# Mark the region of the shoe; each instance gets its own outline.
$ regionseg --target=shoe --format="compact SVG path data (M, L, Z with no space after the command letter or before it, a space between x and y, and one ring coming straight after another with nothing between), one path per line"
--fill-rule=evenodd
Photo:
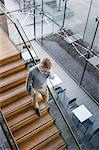
M35 108L36 113L40 118L41 114L40 109L39 108Z

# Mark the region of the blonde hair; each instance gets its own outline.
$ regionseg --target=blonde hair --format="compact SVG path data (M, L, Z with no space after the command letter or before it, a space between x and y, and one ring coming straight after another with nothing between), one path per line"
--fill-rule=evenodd
M51 69L52 65L52 64L49 58L44 58L41 62L41 67L48 69Z

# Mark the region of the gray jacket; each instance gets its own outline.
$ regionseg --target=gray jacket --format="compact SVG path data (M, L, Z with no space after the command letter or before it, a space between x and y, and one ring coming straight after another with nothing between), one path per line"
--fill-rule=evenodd
M49 75L47 73L43 73L39 71L37 64L36 66L33 66L29 71L28 76L26 82L26 88L28 92L31 92L31 88L32 90L35 89L41 89L46 90L47 86L47 79Z

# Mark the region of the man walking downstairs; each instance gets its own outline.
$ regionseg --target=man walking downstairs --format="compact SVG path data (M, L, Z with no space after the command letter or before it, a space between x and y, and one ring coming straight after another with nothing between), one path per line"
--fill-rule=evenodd
M27 90L33 98L32 101L33 106L35 109L37 115L40 116L41 116L39 104L39 100L42 99L44 102L47 101L49 96L48 95L47 83L47 79L51 74L51 70L52 64L49 58L44 58L41 62L41 63L30 68L27 79L26 84L26 88Z

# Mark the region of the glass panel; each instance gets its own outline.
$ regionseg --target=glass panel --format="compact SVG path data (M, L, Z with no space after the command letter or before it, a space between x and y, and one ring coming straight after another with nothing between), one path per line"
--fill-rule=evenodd
M82 82L82 86L83 86L85 90L86 88L86 91L90 93L95 100L99 103L99 71L94 65L89 62L88 61L86 68L86 70L85 70ZM99 59L99 58L98 58L95 56L94 55L95 59Z
M34 27L33 29L34 22L33 18L34 18L33 8L31 4L31 9L27 9L23 11L23 8L22 11L18 11L17 9L17 11L13 11L11 12L8 10L2 5L1 7L3 7L3 11L4 9L6 13L9 12L9 14L8 14L14 22L19 28L20 32L22 32L23 35L21 35L25 38L26 42L27 40L26 36L27 35L28 38L29 36L29 40L33 40L34 38ZM21 4L24 5L24 1L20 1ZM22 27L24 29L24 33L22 29ZM9 9L9 6L6 7ZM25 32L26 34L25 36Z
M91 0L89 4L90 8L88 19L88 22L86 22L86 25L84 39L84 44L85 42L88 46L89 44L89 48L92 48L92 53L91 53L87 64L86 67L83 78L82 82L82 86L88 91L86 92L89 92L94 99L99 103L99 71L98 67L99 61L99 44L98 46L99 42L99 27L98 20L96 23L96 19L99 13L99 1L97 0Z
M48 1L44 0L44 11L48 17L54 20L54 22L58 23L61 27L62 21L64 10L64 2L60 0L50 0Z
M38 13L41 13L37 10L35 10L35 15L36 13L35 18L35 27L36 31L35 35L36 33L36 38L41 38L41 31L42 33L41 24L42 18L40 14Z
M91 7L89 16L88 20L85 34L84 39L84 41L88 43L90 48L95 32L97 23L96 20L96 18L99 14L99 1L97 0L91 0L92 3L90 3L90 7ZM99 29L98 27L97 33L95 38L94 47L93 45L94 51L96 47L96 51L98 52L99 55L99 44L98 46L99 42L99 39L98 41L99 37Z
M64 27L67 31L68 29L75 33L80 33L78 34L83 35L85 25L87 17L90 4L90 0L87 0L87 2L85 1L81 1L77 0L75 1L67 0L66 7L65 13L66 12Z
M13 1L11 0L8 4L8 1L4 0L5 7L10 11L15 11L20 9L20 4L21 6L20 1L23 1L21 0L17 0Z
M75 78L80 85L82 81L82 85L86 91L90 93L98 102L99 94L98 88L99 90L99 88L97 84L99 81L98 79L99 77L97 68L99 67L99 63L95 65L91 62L91 58L93 58L95 53L95 55L99 55L98 50L98 36L99 28L97 31L93 45L93 52L90 52L89 58L89 62L87 64L88 51L90 51L90 47L95 33L97 23L95 22L95 18L96 18L99 12L99 10L97 6L95 10L95 8L96 4L98 7L99 3L97 0L95 0L79 1L80 0L72 1L69 0L65 1L48 1L44 0L43 3L44 14L43 17L43 24L40 29L41 29L41 33L39 32L42 36L42 27L43 25L43 36L40 37L44 39L42 40L39 39L53 57L58 60L59 63ZM98 56L95 60L95 61L99 62ZM93 78L93 80L91 83L91 78ZM94 89L96 89L96 93L95 94ZM39 0L40 4L42 4L41 0L40 2ZM59 15L57 11L61 12L59 13ZM39 9L41 10L41 6ZM41 21L42 23L42 19L41 17ZM53 33L58 33L56 34Z

